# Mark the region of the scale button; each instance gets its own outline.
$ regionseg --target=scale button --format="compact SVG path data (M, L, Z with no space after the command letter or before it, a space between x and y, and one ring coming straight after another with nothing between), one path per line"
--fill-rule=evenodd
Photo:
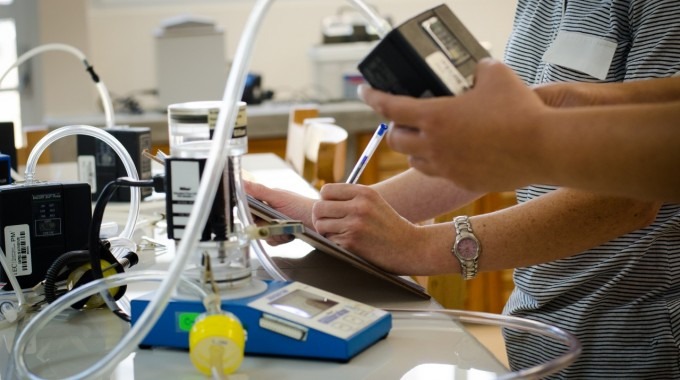
M348 322L359 325L364 324L364 320L361 318L360 318L353 316L348 316L344 318L343 319Z
M354 330L352 327L344 323L338 322L336 322L331 326L339 330L344 331L349 331Z

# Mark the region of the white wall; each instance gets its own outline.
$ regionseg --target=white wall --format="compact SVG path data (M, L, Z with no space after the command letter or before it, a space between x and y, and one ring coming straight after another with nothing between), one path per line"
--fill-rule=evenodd
M246 19L253 4L253 0L223 0L169 1L162 5L163 1L144 1L130 2L124 1L119 5L108 5L116 2L112 0L97 0L92 2L87 14L90 59L112 93L123 94L137 90L156 87L154 31L164 19L183 14L205 17L212 19L225 30L228 59L232 58ZM308 89L312 82L311 65L308 55L308 49L321 41L320 19L335 13L338 8L348 3L340 0L286 0L273 3L257 40L251 70L263 74L264 87L273 89L280 95ZM479 40L491 42L494 56L500 58L510 31L516 0L447 0L446 3ZM443 0L371 0L382 14L390 16L395 25L429 8L441 4Z
M45 54L40 58L43 63L41 77L43 86L37 90L43 92L43 101L45 113L52 115L69 115L75 112L83 113L89 110L96 110L98 106L98 95L95 86L85 68L76 56L63 52L55 51ZM88 33L82 33L88 29L86 16L88 7L88 0L63 0L57 1L41 0L38 14L39 26L39 38L42 44L53 43L66 43L79 49L89 58L91 53L88 51L89 41ZM22 101L22 108L26 105Z

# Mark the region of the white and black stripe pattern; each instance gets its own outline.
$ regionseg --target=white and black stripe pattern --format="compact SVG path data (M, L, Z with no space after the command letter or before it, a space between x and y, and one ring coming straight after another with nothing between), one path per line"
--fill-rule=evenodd
M506 306L505 313L541 321L561 327L577 335L584 347L583 353L575 364L557 374L554 378L591 379L595 378L680 379L680 204L664 204L652 225L613 240L601 246L568 258L545 264L515 270L514 278L516 287ZM612 64L605 82L611 82L670 76L680 72L680 0L567 0L519 0L513 33L507 46L506 62L529 84L559 81L600 82L596 78L567 68L543 62L541 58L559 30L585 33L609 39L618 43ZM535 335L505 330L506 343L512 368L519 369L540 364L563 353L563 345ZM552 186L531 186L518 191L518 201L523 202L554 190ZM680 175L680 170L667 175Z

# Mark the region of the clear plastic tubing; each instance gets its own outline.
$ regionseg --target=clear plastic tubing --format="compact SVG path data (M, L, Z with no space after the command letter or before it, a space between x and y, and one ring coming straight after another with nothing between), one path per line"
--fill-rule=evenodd
M373 27L380 38L384 37L390 32L392 28L390 24L383 18L367 3L362 0L348 0L353 6L359 10L369 23Z
M221 148L227 144L227 140L232 134L237 114L236 109L242 96L256 36L264 16L274 0L257 0L254 5L247 21L236 51L232 67L229 73L213 141L204 171L206 180L200 183L196 200L187 224L187 230L176 251L176 256L158 289L154 298L131 329L108 354L88 369L64 380L84 379L103 376L107 374L135 349L155 324L162 313L179 281L182 273L196 248L202 228L207 221L208 213L204 211L209 209L216 193L219 181L227 160L227 150ZM13 351L13 355L17 369L24 378L41 379L27 371L22 354L27 344L28 328L25 328L18 338ZM64 295L31 320L29 326L43 327L47 322L42 319L51 319L56 313L47 313L56 302L72 303L80 296L79 292L72 291ZM364 3L359 0L348 0L353 5ZM378 29L384 31L382 22ZM373 12L366 7L365 12Z
M0 78L0 84L13 68L14 69L33 57L43 52L56 50L70 53L82 61L86 68L89 70L90 66L85 55L78 49L70 45L58 43L50 43L33 48L21 55L14 64L9 67ZM110 98L109 93L103 81L100 78L95 84L101 98L104 109L106 127L111 127L115 126L114 116L112 102Z
M134 163L130 155L123 145L111 134L100 128L84 125L73 125L59 128L52 131L39 140L29 155L26 166L25 175L25 183L30 185L35 181L34 177L38 159L47 147L55 141L63 137L80 134L95 137L109 145L116 153L123 163L128 176L135 180L139 179L138 173ZM131 187L131 204L126 224L119 236L129 239L132 239L139 212L141 195L138 187Z
M277 266L266 252L264 247L259 239L253 239L251 242L251 246L261 265L274 280L285 281L289 279ZM248 226L255 225L252 215L249 211L249 207L247 203L247 196L244 189L241 176L235 176L235 181L236 199L238 203L237 208L239 214L239 218ZM240 167L240 160L236 160L234 165Z
M66 296L59 297L52 303L46 306L40 313L41 318L32 318L21 331L15 343L13 351L17 378L24 379L41 379L29 371L24 356L29 343L35 338L35 334L60 313L71 306L73 299L77 300L103 292L113 287L117 287L135 282L157 282L164 281L168 275L164 272L156 271L137 271L123 273L110 276L87 283L68 292ZM207 296L206 292L197 284L182 277L177 279L202 298ZM65 379L98 378L106 378L102 376L97 376L89 370ZM118 365L118 361L112 364Z

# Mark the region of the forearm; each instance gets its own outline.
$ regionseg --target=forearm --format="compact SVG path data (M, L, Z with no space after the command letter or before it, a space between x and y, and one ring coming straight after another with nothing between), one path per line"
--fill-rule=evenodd
M675 77L651 79L643 80L631 81L623 83L616 83L606 84L605 88L610 87L619 93L620 104L670 102L680 100L680 76Z
M574 187L600 192L638 197L642 199L662 199L670 201L680 201L680 176L676 175L680 161L680 102L665 103L619 107L592 107L549 111L544 120L542 141L531 149L537 150L535 161L540 164L535 181Z
M446 179L428 176L416 170L410 169L405 172L372 186L401 216L413 222L427 220L467 204L480 197L481 193L470 192L462 189Z
M671 77L640 80L626 82L606 83L580 83L576 82L566 83L550 83L534 86L535 93L543 100L546 105L559 108L604 105L619 105L644 104L670 102L680 100L680 77Z
M653 220L658 209L658 204L611 197L605 197L568 189L560 189L532 200L503 210L471 218L473 229L482 246L479 264L480 272L529 266L568 257L600 245L617 237L645 226ZM457 261L450 251L455 238L452 223L421 227L422 237L417 239L424 245L411 259L410 274L435 274L459 272L460 268Z

